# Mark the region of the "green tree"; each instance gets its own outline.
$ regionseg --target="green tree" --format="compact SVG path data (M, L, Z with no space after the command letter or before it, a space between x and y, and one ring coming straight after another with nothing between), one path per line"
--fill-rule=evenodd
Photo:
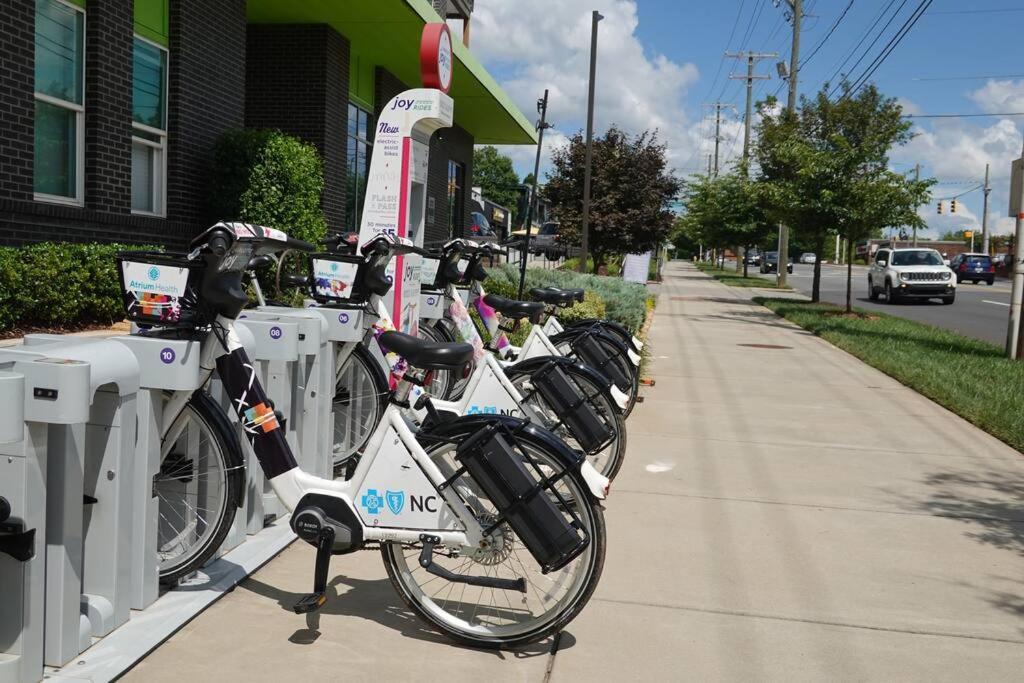
M519 182L511 158L500 153L495 146L487 146L474 148L473 161L473 186L480 186L483 197L508 209L515 212L517 206Z
M763 187L747 179L738 173L731 173L715 178L696 176L685 183L684 199L686 204L686 213L681 221L682 228L691 239L719 249L738 246L747 249L762 243L772 229L763 210L765 203L762 195ZM747 265L744 258L743 271L747 276ZM743 258L738 252L737 259Z
M646 132L633 136L613 126L605 134L594 139L589 224L589 244L595 272L614 254L639 253L660 247L670 234L675 216L670 209L670 203L679 193L681 182L669 169L665 156L665 145L659 142L656 133ZM578 131L567 144L552 154L552 170L548 173L543 196L551 203L563 239L570 244L579 245L581 236L585 146L583 135Z
M873 84L854 92L846 81L840 87L840 96L834 101L829 98L827 85L812 99L802 98L800 113L776 112L771 101L763 106L756 155L767 200L766 209L771 216L792 226L795 232L810 238L817 256L811 300L819 301L821 259L826 241L832 233L845 237L851 246L882 228L922 225L915 208L927 199L927 189L934 180L913 181L887 170L889 152L893 146L905 144L910 138L910 123L902 117L902 108L894 99L882 95Z

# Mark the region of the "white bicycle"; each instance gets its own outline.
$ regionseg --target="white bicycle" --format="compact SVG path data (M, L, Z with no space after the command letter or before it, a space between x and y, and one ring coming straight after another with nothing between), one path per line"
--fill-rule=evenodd
M473 355L468 344L434 344L397 332L383 332L377 337L382 346L407 362L390 403L350 481L321 479L298 469L275 412L233 328L247 300L241 280L252 257L287 247L311 252L313 246L287 237L283 232L241 223L217 223L193 242L194 251L185 258L132 252L118 256L122 271L142 267L167 295L154 298L122 284L129 319L154 325L147 333L154 336L186 336L200 339L200 364L208 376L217 371L255 455L278 499L292 512L290 524L297 535L317 548L313 592L294 605L297 612L314 611L325 603L330 556L378 546L392 584L412 610L432 626L459 642L482 647L509 647L537 641L566 626L588 602L602 573L605 549L605 529L601 505L609 484L583 457L541 426L509 416L483 415L439 419L415 433L400 408L414 385L428 385L432 369L461 370ZM202 442L200 426L226 418L202 391L171 393L165 409L163 456L174 461L153 485L167 484L160 511L182 514L177 571L199 567L213 554L234 513L230 489L242 466L222 450ZM394 244L383 236L374 242Z

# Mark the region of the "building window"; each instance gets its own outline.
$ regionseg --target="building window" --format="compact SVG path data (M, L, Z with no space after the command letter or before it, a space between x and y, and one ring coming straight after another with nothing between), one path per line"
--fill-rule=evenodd
M165 216L167 127L166 119L167 101L167 69L168 53L162 47L136 36L134 42L133 71L133 114L131 207L134 213Z
M34 147L34 187L36 199L81 205L84 192L84 10L61 0L35 0L35 98Z
M346 226L348 231L359 232L366 191L366 187L369 170L375 124L373 115L353 104L348 105L347 156L348 164L346 202Z
M449 237L454 238L463 237L464 192L465 180L465 166L449 159L448 164L448 221Z

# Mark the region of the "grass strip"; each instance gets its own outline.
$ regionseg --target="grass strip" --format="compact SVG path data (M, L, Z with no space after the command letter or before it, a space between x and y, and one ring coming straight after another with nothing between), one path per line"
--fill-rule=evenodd
M857 310L855 315L845 315L840 307L822 303L816 304L785 299L756 297L754 301L765 306L777 314L837 346L953 412L1019 451L1024 452L1024 363L1003 358L1003 350L995 345L931 326L888 315Z
M743 277L742 272L738 273L733 269L723 269L710 264L699 262L695 264L698 269L726 285L737 287L778 289L790 290L791 286L777 287L773 281L755 276Z

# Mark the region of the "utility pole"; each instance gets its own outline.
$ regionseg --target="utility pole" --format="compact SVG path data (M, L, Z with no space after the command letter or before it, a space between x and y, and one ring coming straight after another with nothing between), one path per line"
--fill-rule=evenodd
M520 279L518 297L521 301L523 295L528 258L529 256L529 244L532 227L532 221L535 207L537 202L539 167L542 150L544 131L552 126L546 120L546 114L548 103L548 89L545 89L543 98L537 101L537 107L540 118L537 124L538 138L533 179L525 221L526 229L522 247L522 255L520 265Z
M720 134L721 116L721 112L723 108L731 108L735 110L735 105L731 103L714 102L712 103L705 103L703 107L713 108L715 111L715 128L714 141L713 166L711 171L709 171L709 175L713 177L718 177L720 168L719 161L720 144L721 138Z
M917 228L917 224L915 223L912 228L913 240L913 247L918 247ZM915 181L919 181L920 177L920 164L916 162L915 167Z
M797 102L797 95L801 23L803 16L802 0L786 0L792 13L792 24L793 28L791 54L789 73L789 86L787 110L790 114L794 114ZM787 268L789 257L788 249L789 233L788 226L781 224L779 231L779 253L777 273L777 283L781 288L787 284Z
M581 252L578 270L582 273L586 273L589 254L589 220L591 181L593 121L595 90L598 24L604 17L595 9L592 13L592 25L588 101L587 124L585 157L584 190L582 213Z
M776 52L766 53L759 53L749 51L745 52L733 53L726 52L725 56L731 58L738 59L747 58L747 76L731 74L728 78L736 80L746 80L745 126L743 148L744 173L749 177L749 160L753 98L753 84L755 80L767 80L771 77L767 75L755 75L754 70L757 60L778 57Z
M1013 161L1011 166L1010 201L1010 215L1016 219L1015 228L1012 287L1005 354L1010 359L1024 360L1024 318L1022 312L1024 293L1024 148L1022 148L1021 158Z
M712 156L710 153L708 156L708 176L711 177L712 171Z
M990 250L988 225L988 208L989 196L991 189L989 185L989 164L986 164L983 197L982 232L982 252L988 255Z

